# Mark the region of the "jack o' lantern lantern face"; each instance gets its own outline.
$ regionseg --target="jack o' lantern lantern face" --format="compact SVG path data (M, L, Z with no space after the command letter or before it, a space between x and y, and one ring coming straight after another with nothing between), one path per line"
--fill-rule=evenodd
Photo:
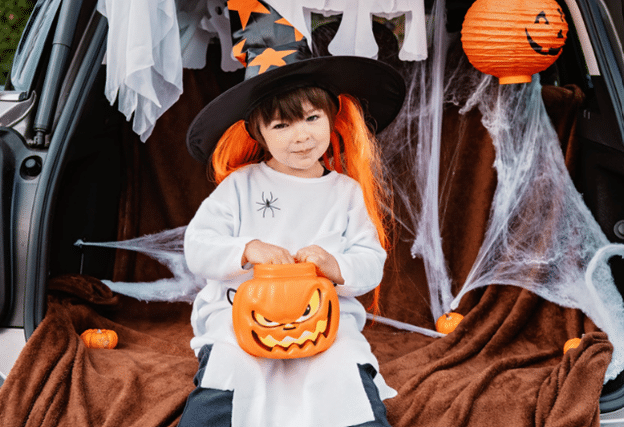
M553 25L546 15L545 11L540 11L536 16L534 23L530 31L528 27L525 30L528 43L535 52L541 55L558 56L565 42L566 38L560 25ZM553 46L543 46L535 40L531 34L537 34L544 35L539 38L550 42ZM558 7L557 12L560 15L552 18L556 20L567 25L562 11Z
M320 340L327 338L328 332L331 328L332 305L330 300L325 308L326 312L321 312L321 293L320 289L316 289L313 293L303 313L298 319L285 323L280 323L268 319L260 313L253 311L252 316L259 327L251 332L253 337L257 344L268 351L272 351L277 345L286 350L292 346L298 346L301 350L309 343L314 346L318 344Z
M233 322L236 338L241 348L254 356L272 358L295 358L311 356L327 349L333 342L337 333L339 318L339 301L333 284L325 278L316 276L316 270L314 264L304 263L278 266L262 266L258 265L254 267L254 278L240 285L234 297L233 306Z

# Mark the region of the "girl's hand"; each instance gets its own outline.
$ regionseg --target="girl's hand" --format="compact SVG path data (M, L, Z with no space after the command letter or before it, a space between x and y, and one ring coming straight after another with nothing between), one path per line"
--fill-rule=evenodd
M310 262L315 264L320 272L327 278L337 284L344 284L344 279L341 274L340 268L334 256L329 253L322 248L316 245L310 245L312 246L305 247L299 250L295 255L295 260L299 262Z
M244 252L241 261L241 265L245 265L248 262L252 264L283 264L294 263L295 260L291 254L284 248L257 240L252 240L246 244Z

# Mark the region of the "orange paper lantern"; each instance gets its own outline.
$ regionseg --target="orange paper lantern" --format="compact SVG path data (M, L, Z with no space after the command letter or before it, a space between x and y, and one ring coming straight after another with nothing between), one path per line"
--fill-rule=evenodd
M316 266L311 263L277 265L259 264L254 266L254 277L239 286L233 299L233 324L236 337L241 348L253 356L278 359L284 359L305 357L320 353L330 347L337 334L340 314L338 297L331 281L316 274Z
M461 37L463 48L471 64L480 71L499 77L499 84L526 83L531 82L531 76L549 67L559 56L566 39L568 28L563 12L555 0L477 0L469 9L464 20Z

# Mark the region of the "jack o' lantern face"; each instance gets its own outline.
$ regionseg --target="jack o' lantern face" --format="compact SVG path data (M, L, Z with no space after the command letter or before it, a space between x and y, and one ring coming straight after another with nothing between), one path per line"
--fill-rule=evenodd
M321 312L321 293L320 289L316 289L313 293L301 316L287 323L281 323L270 320L258 312L252 312L252 316L259 328L251 331L253 337L257 344L268 351L272 351L277 345L287 350L292 346L297 346L303 350L307 344L315 346L322 340L327 338L331 325L332 310L331 301L329 301Z
M304 265L295 264L283 267L290 276L282 278L274 272L280 270L274 265L264 278L261 273L265 271L258 266L254 266L254 278L240 285L234 297L233 306L233 323L235 335L241 348L254 356L272 358L295 358L311 356L327 349L333 342L337 333L339 318L339 301L333 284L325 278L317 277L314 265ZM302 269L309 274L294 276L293 269L298 275Z
M534 51L540 55L557 56L559 55L566 39L564 32L564 28L560 25L554 25L557 23L563 23L567 32L567 25L562 10L557 8L558 16L551 18L557 21L551 22L544 11L539 12L536 16L533 26L525 28L526 37L529 44ZM546 42L551 44L551 46L544 46L538 43L536 34L540 34L539 39L544 43Z

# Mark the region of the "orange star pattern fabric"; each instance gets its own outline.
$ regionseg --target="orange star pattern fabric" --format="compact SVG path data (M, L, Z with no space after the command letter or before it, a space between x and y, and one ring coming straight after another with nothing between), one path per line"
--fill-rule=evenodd
M241 41L234 46L233 45L232 51L233 55L238 61L242 63L243 66L247 66L246 61L246 53L243 52L243 48L246 41L246 39L242 39Z
M295 40L298 41L302 40L304 36L303 35L300 31L295 28L289 21L284 18L282 18L274 22L277 24L288 26L293 28L295 36Z
M228 0L228 9L231 11L237 11L239 15L243 30L245 29L250 17L251 13L255 13L270 14L271 12L262 4L256 0Z
M296 52L298 51L296 50L275 51L273 48L267 48L260 54L253 59L247 66L254 66L258 65L261 67L257 74L261 74L267 70L272 65L277 67L285 65L286 63L283 59L284 57Z

